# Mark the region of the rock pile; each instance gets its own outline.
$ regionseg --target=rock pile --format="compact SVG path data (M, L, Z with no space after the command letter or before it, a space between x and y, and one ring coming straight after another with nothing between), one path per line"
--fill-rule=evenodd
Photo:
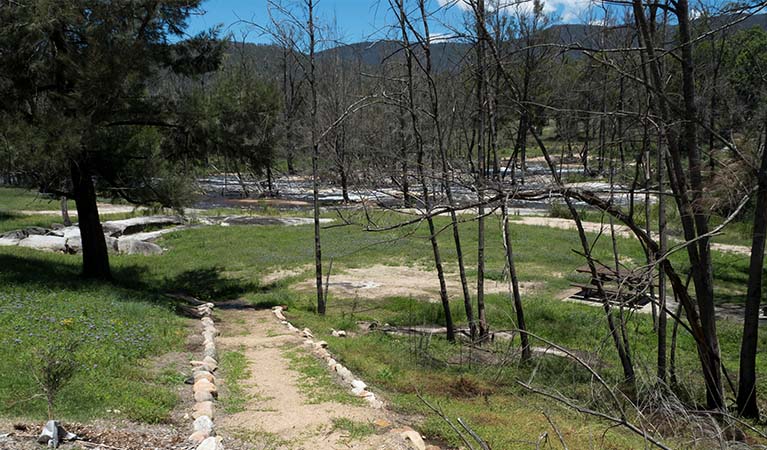
M214 402L218 396L215 373L218 367L217 352L215 338L219 333L211 317L214 305L210 303L205 303L189 308L196 310L203 326L202 334L204 347L202 360L195 360L189 361L193 368L193 390L195 403L192 410L193 426L193 431L188 440L197 446L196 450L223 450L221 438L216 436L213 420L214 416Z
M371 392L367 389L367 385L362 381L356 378L350 370L335 360L327 349L328 344L324 341L315 341L312 332L307 328L300 330L291 324L286 318L283 313L283 307L277 306L272 309L274 316L291 331L301 335L304 339L304 345L311 348L314 354L326 362L330 370L335 372L345 384L349 385L351 394L364 399L373 409L380 409L384 407L384 403ZM334 336L346 336L345 332L340 334L334 330Z
M102 224L108 251L113 253L126 254L157 255L163 252L162 248L152 241L165 234L187 228L180 216L147 216L113 221L107 221ZM44 251L74 254L80 253L82 246L80 231L78 226L63 227L59 225L51 228L31 227L0 234L0 246L19 246ZM147 228L170 227L152 231L144 232Z

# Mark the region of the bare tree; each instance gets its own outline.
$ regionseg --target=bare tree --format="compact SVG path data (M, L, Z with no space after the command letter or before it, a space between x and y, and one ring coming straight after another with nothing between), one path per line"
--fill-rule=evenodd
M411 123L415 140L417 156L417 171L422 193L422 202L427 215L427 220L434 261L440 285L440 297L444 312L448 341L455 341L454 329L447 290L442 260L437 237L437 231L432 214L432 206L431 195L429 191L429 181L426 176L426 170L424 156L424 144L415 97L414 58L408 31L408 17L403 0L390 0L391 7L397 16L401 35L401 41L406 58L407 80L407 107L410 112Z
M760 166L757 174L758 186L754 216L749 274L744 318L743 333L740 354L740 366L737 399L738 412L745 417L759 418L759 411L756 394L756 363L759 323L759 313L763 282L762 275L764 266L765 244L767 237L767 120L765 120L764 133L764 143L761 148L762 153Z

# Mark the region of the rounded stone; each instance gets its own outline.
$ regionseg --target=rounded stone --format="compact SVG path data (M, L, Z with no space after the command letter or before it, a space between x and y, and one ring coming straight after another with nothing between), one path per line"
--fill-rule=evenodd
M193 427L196 432L206 432L210 435L213 430L213 424L212 420L209 416L203 415L196 418L194 422Z
M199 444L209 438L209 433L206 432L196 431L189 436L188 441L192 442L196 444Z
M204 379L210 382L215 384L215 377L210 372L203 370L201 370L194 373L194 381L196 382L202 379Z
M198 392L194 392L194 400L197 402L201 402L210 401L214 400L214 396L211 392L203 391L196 391Z
M224 448L220 438L209 437L199 444L196 450L223 450Z
M192 418L196 419L202 416L206 416L212 418L214 417L214 409L212 401L206 401L204 402L200 402L195 404L193 409Z

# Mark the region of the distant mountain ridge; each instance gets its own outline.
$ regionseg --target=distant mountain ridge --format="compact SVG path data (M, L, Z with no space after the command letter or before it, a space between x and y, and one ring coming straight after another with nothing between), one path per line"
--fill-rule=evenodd
M557 24L542 30L542 42L564 47L579 44L588 48L609 48L625 44L628 37L625 26L605 28L599 25L575 24ZM377 66L403 53L399 41L389 40L380 40L340 45L317 53L318 61L326 61L331 58L346 64L352 63L370 67ZM265 75L281 73L282 48L272 44L235 43L228 50L228 64L236 63L241 58L245 58ZM441 72L456 70L472 60L473 55L469 54L472 48L471 44L465 42L441 41L432 44L432 59L435 71ZM733 32L754 27L758 27L767 30L767 14L751 15L732 26L728 31ZM717 28L737 19L737 16L721 16L712 18L711 28ZM668 32L668 41L673 40L675 27L671 26Z

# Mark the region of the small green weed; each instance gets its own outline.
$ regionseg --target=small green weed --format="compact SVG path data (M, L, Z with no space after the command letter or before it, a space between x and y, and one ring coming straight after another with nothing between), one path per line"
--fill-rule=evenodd
M245 379L249 376L248 363L247 359L243 353L239 351L228 351L223 354L221 358L221 370L225 377L225 384L227 391L226 395L222 396L221 402L226 412L232 414L244 411L247 403L250 397L245 391L240 381Z
M289 361L290 368L299 372L298 386L300 390L305 397L308 404L317 404L327 402L333 402L347 404L364 405L363 401L351 395L344 389L338 385L328 371L327 367L320 361L312 356L307 354L296 348L288 348L285 354Z
M348 440L357 440L373 434L375 433L375 428L372 424L354 421L346 418L333 418L333 430L342 430L348 433Z

